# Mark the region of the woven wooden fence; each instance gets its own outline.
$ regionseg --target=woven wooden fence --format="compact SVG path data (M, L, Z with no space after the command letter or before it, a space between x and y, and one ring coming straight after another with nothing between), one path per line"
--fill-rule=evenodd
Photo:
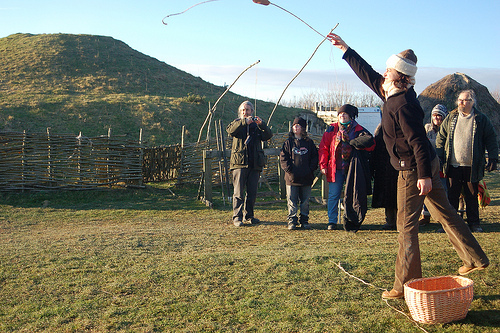
M210 141L203 141L199 143L188 144L183 147L180 145L175 145L164 147L150 148L146 148L144 154L144 182L155 181L177 180L177 184L192 183L199 183L201 179L203 164L203 150L217 149L215 140ZM279 165L277 156L268 156L267 160L268 162L262 173L267 181L274 182L278 182L278 169ZM267 146L270 148L281 148L284 142L288 137L288 132L274 134L273 138L269 141ZM224 162L222 160L212 163L213 183L220 183L225 176L221 177L221 171L218 162ZM321 139L321 135L309 135L318 146ZM226 138L226 149L231 150L232 138Z
M203 150L218 149L215 140L196 143L148 148L141 145L136 141L128 140L121 136L78 137L68 134L0 132L0 190L23 190L68 189L83 190L116 186L142 186L147 182L176 180L177 184L197 183L201 181L203 165ZM279 165L277 156L268 156L268 162L262 174L268 182L277 182ZM215 185L225 181L225 173L218 162L223 166L223 160L212 162L212 180ZM276 133L268 143L268 148L281 148L289 133ZM226 138L226 147L230 150L232 138ZM317 145L322 136L312 136Z
M101 187L120 186L143 186L142 169L142 146L135 141L127 140L123 137L118 136L114 137L105 136L95 137L86 137L70 135L53 135L48 132L31 134L10 132L0 132L0 190L51 189L93 189Z

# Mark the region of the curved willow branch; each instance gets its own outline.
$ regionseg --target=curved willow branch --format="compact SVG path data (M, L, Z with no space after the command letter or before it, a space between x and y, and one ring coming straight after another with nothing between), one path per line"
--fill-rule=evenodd
M267 125L269 126L272 117L276 109L284 94L293 81L300 75L303 70L311 60L321 45L327 38L326 36L325 36L322 41L318 44L316 48L310 57L299 71L286 86L278 100L275 105L272 111L268 120ZM335 27L331 29L330 33L334 31L337 27L339 24L337 23Z
M259 60L254 63L243 70L233 82L220 96L214 104L210 110L200 130L197 143L198 142L199 142L201 138L202 131L211 115L213 114L215 110L217 105L222 98L234 85L244 73L254 66L260 62L260 60Z

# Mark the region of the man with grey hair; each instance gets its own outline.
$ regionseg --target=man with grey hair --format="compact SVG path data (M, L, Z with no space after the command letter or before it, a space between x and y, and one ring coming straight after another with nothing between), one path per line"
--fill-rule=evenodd
M233 195L233 215L232 220L234 225L238 227L243 226L245 222L252 224L256 224L260 221L254 217L254 207L256 199L258 182L260 177L260 173L265 165L265 157L262 145L262 141L267 141L274 135L264 121L259 117L253 116L254 110L253 104L249 101L245 101L239 106L238 113L239 117L230 123L227 127L227 133L233 137L230 165L232 171L234 192Z
M483 230L480 225L478 197L478 182L483 179L485 169L490 172L497 169L498 155L498 145L496 132L489 118L477 109L475 92L471 90L460 91L457 101L457 109L453 110L443 122L436 139L436 150L443 165L443 171L447 176L449 183L448 197L452 206L458 210L460 193L463 193L466 205L467 222L472 232L482 232ZM488 150L488 163L486 163L485 151Z

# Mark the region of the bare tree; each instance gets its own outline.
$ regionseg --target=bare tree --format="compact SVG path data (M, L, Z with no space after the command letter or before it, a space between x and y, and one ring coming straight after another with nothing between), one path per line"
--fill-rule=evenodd
M292 100L284 101L281 103L285 106L309 109L313 109L315 104L318 103L325 106L337 108L345 104L351 104L360 107L377 107L382 104L379 98L374 93L369 90L365 90L364 92L355 92L350 86L342 82L331 85L329 85L327 90L317 90L308 92L298 98L296 97Z

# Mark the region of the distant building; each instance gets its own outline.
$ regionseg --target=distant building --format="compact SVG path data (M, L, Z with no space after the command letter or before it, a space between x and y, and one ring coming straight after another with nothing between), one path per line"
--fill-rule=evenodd
M381 111L379 107L358 107L358 118L355 118L357 122L364 127L372 134L373 134L376 128L381 120ZM316 102L312 111L316 113L317 117L323 119L325 123L330 124L337 121L337 109L332 107L322 106L319 102Z

